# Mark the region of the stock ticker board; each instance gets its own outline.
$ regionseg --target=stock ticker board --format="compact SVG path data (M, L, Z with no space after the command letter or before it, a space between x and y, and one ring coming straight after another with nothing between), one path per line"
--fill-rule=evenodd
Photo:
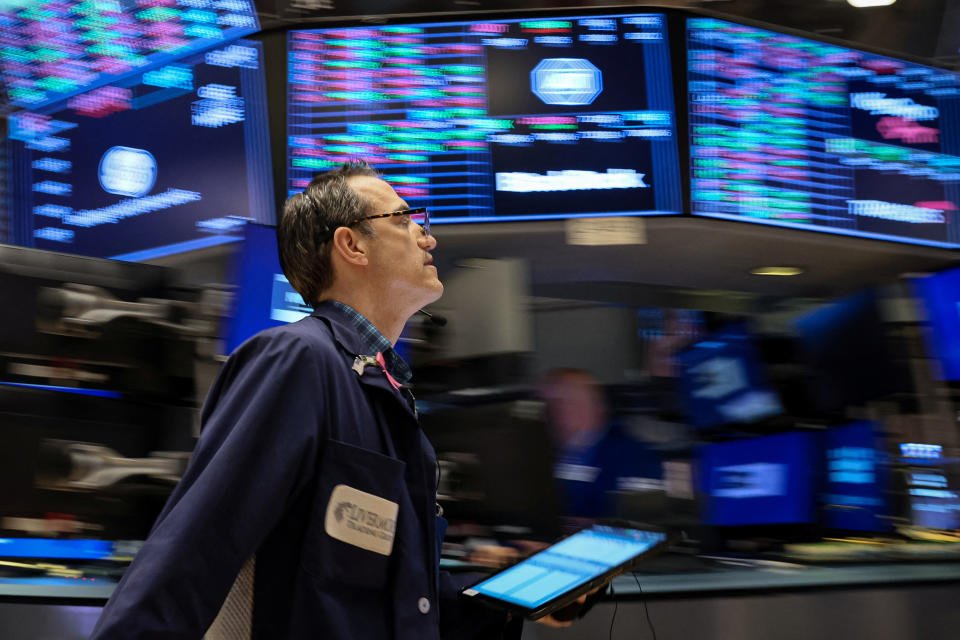
M948 71L832 45L712 19L694 18L687 20L691 163L691 207L694 214L945 247L960 247L960 77Z
M363 158L375 166L411 206L429 206L435 223L677 213L682 209L670 62L664 15L636 14L542 19L515 19L473 23L457 22L295 31L288 34L288 189L291 194L304 190L312 176L352 158Z
M257 31L260 26L251 0L9 0L0 6L0 67L9 105L13 108L36 109L173 60L197 50L202 50Z
M169 64L78 95L64 102L40 110L19 112L9 117L13 218L16 222L14 242L25 246L89 256L141 260L242 239L245 221L272 223L274 209L262 48L259 42L239 40L224 47L192 55Z

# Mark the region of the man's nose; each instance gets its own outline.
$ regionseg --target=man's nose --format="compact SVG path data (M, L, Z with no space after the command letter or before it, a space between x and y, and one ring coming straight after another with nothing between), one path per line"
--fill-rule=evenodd
M438 244L436 238L432 235L428 235L424 234L419 237L418 242L423 249L429 251L433 250Z

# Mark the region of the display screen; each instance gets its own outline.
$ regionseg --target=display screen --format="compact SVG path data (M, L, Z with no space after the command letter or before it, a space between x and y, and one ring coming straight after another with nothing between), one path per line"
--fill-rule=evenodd
M103 559L113 555L114 543L106 540L84 539L53 539L31 538L0 538L0 557L13 558L82 559Z
M290 195L303 190L315 174L357 157L375 166L411 206L429 206L433 223L676 213L682 212L670 64L664 15L638 14L560 18L438 23L289 32L288 185Z
M817 442L811 434L802 432L791 432L776 435L705 445L700 452L700 475L705 496L703 522L711 525L728 526L799 523L805 523L814 521L814 489L817 471Z
M887 497L889 489L889 462L883 448L882 436L874 422L862 421L853 424L828 428L826 432L826 490L823 497L825 526L832 529L876 531L885 531L892 528Z
M680 368L680 385L690 424L697 427L709 427L734 423L752 423L782 413L783 409L779 397L766 383L762 365L751 337L743 326L733 326L712 335L707 339L696 343L678 355L676 360Z
M942 470L936 467L931 467L926 469L912 469L907 472L908 493L910 497L911 517L912 523L916 526L934 529L953 530L960 529L960 493L952 489Z
M236 287L234 308L225 333L225 351L230 353L245 340L261 330L295 321L312 313L312 309L305 304L301 296L292 287L280 267L275 228L252 224L245 227L244 240L235 264L232 282Z
M960 247L960 77L955 73L828 44L707 18L692 18L687 21L691 162L691 209L694 214L947 247Z
M535 609L645 552L666 541L665 533L597 526L577 533L465 591L467 595L481 594L528 608Z
M940 379L955 381L960 380L960 268L956 268L914 280L914 286L925 311L929 330L926 336L928 349L933 357L939 362L938 375Z
M140 260L240 239L245 221L272 222L274 209L261 44L242 40L74 97L64 106L33 112L20 112L9 119L13 164L14 242L21 245L88 256Z
M9 103L13 108L36 109L164 64L191 52L221 45L228 41L260 30L256 10L249 0L45 0L19 1L4 2L0 15L0 68Z

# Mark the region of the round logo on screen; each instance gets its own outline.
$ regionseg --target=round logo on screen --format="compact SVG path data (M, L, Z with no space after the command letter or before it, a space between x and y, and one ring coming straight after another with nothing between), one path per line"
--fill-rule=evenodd
M139 197L148 193L155 183L157 171L157 165L154 156L145 150L122 146L114 146L107 150L102 157L99 166L99 180L104 190L113 194L135 197Z

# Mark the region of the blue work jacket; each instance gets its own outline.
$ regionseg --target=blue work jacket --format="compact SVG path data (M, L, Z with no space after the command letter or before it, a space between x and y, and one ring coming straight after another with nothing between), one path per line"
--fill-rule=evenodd
M463 582L438 569L443 524L436 507L437 468L435 454L419 426L411 393L393 388L379 366L355 367L357 356L367 355L354 326L341 310L324 304L314 314L298 322L262 332L242 344L229 359L211 389L202 412L203 430L189 467L102 614L92 639L200 639L215 617L243 564L256 554L252 637L265 639L408 640L473 637L480 628L502 627L506 615L476 609L455 599ZM343 533L344 525L368 527L356 534L365 540L393 538L388 554L331 534L331 527ZM397 508L394 520L358 509L368 505L349 496L373 496ZM330 504L336 487L340 496L349 498Z

